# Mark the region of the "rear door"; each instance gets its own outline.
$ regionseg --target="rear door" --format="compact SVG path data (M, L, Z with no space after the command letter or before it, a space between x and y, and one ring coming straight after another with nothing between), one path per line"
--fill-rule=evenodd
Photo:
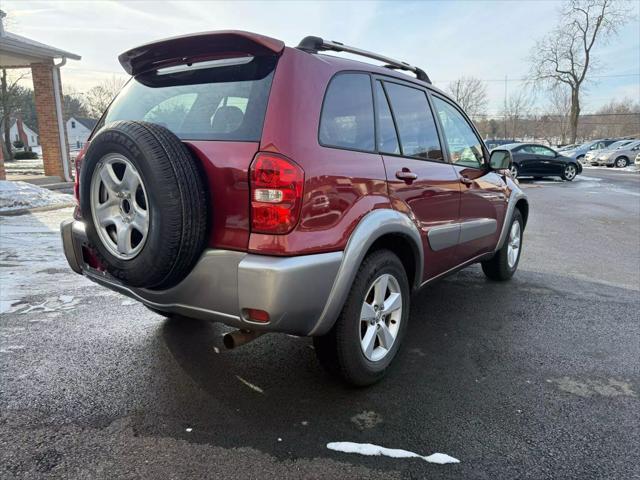
M459 234L458 223L460 195L460 183L456 172L446 160L433 116L425 90L415 86L396 81L376 79L374 83L374 96L377 114L378 149L383 157L387 177L389 194L394 208L404 212L415 219L419 226L425 255L425 279L431 278L451 268L456 262L454 254Z
M471 123L458 107L443 97L432 93L433 104L444 137L448 156L462 185L460 207L460 236L455 255L456 263L462 263L484 253L492 251L496 246L507 207L507 187L503 177L488 168L489 155L480 137Z

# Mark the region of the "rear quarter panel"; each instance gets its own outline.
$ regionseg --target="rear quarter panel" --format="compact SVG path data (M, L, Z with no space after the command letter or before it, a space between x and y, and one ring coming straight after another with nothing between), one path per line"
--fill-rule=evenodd
M276 71L269 101L260 149L285 155L303 168L305 175L302 212L299 221L295 228L288 235L271 235L251 233L249 241L249 251L273 255L296 255L343 250L354 228L365 214L376 208L390 208L387 192L385 169L380 155L323 147L318 143L318 125L326 86L337 69L319 57L291 48L285 48Z

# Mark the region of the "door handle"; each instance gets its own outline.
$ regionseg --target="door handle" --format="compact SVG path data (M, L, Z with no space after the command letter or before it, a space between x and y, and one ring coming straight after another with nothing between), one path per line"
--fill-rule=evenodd
M474 181L466 177L462 176L460 177L459 178L460 182L468 186L472 185Z
M417 179L418 178L417 174L416 174L412 172L407 168L403 168L403 169L396 172L395 174L396 178L397 178L406 182L410 182Z

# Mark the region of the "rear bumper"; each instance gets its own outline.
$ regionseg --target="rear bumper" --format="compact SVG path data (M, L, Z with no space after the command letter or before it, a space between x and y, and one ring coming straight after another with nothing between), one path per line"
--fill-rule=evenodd
M343 258L343 252L337 252L291 257L279 257L256 255L228 250L206 249L190 274L176 286L163 291L129 287L106 273L92 268L85 262L83 248L88 244L83 221L67 220L60 225L65 255L70 266L74 271L101 285L133 298L155 309L201 319L221 322L239 328L284 332L299 335L320 334L329 329L335 319L327 318L327 312L336 310L332 292ZM269 313L270 319L269 323L259 323L248 320L244 312L247 308L264 310Z

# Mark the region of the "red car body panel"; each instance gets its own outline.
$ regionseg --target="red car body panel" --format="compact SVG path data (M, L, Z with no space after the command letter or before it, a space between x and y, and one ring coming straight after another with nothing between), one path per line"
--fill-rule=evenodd
M430 248L427 236L431 228L448 224L459 222L460 192L460 181L452 164L385 155L384 160L388 176L389 195L394 201L394 208L407 213L410 217L414 218L423 242L424 258L424 273L426 278L436 275L454 266L458 263L455 253L455 246L435 252ZM395 177L395 172L407 169L419 176L416 180L408 183Z

